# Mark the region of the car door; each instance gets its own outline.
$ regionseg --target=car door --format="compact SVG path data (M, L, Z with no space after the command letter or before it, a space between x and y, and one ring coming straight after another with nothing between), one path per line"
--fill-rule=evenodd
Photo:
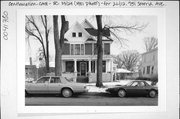
M31 93L48 93L48 86L50 77L43 77L41 78L34 83L31 84L28 91Z
M62 85L61 82L60 77L51 77L50 82L48 87L49 91L49 93L60 93L60 91L62 86L60 85Z
M128 95L137 95L138 89L138 83L139 82L136 81L132 82L132 84L127 86L126 89Z
M137 90L137 94L140 95L145 95L146 93L146 86L144 82L143 81L139 81L138 83Z

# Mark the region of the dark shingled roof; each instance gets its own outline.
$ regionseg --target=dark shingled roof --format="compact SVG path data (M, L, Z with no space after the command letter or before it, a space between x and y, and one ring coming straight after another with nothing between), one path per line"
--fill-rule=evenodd
M98 32L96 29L91 28L87 28L85 29L90 35L95 36L97 36ZM103 36L110 36L110 32L109 29L105 29L107 30L103 30Z
M96 41L94 39L90 38L89 38L85 41Z

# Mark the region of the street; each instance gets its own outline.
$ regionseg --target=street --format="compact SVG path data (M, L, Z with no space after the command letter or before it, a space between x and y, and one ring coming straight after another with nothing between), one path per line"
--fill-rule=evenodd
M158 98L140 97L129 97L121 98L114 96L111 95L107 93L84 93L86 94L74 95L73 97L69 98L65 98L61 96L57 95L34 95L30 97L26 97L25 102L27 107L28 106L157 106L158 104Z

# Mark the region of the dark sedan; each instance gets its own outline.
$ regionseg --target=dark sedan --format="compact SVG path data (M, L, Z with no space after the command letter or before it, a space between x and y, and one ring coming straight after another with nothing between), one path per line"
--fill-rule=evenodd
M112 94L115 94L122 98L122 97L129 96L133 96L131 95L138 96L148 96L152 98L156 97L157 93L158 95L158 91L157 87L155 87L150 85L145 81L131 81L131 82L123 86L120 86L116 85L115 87L107 88L106 91Z

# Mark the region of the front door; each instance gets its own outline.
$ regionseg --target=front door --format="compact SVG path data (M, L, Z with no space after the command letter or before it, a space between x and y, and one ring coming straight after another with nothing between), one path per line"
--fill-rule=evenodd
M86 62L81 62L80 65L80 75L82 76L86 76L86 72L87 66Z

